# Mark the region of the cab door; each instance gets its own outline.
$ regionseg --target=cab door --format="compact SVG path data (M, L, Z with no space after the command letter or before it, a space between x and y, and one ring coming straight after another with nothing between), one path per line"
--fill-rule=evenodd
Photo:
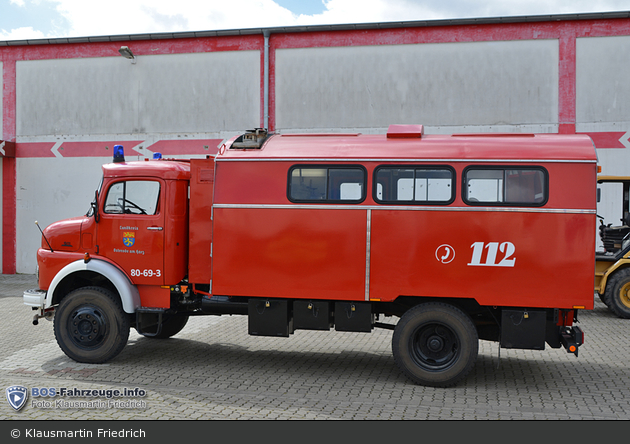
M112 180L104 190L105 196L102 202L101 217L97 227L97 236L98 254L110 259L123 269L135 285L164 285L164 279L164 197L165 183L159 179L146 179L141 180L121 179Z

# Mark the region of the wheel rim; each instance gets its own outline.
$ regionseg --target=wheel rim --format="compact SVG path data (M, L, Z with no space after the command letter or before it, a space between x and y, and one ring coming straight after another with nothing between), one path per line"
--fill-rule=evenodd
M107 328L107 319L101 310L93 306L88 305L79 307L73 312L68 321L68 332L73 343L79 347L84 348L92 348L101 344L106 336Z
M629 282L622 286L622 287L619 294L619 299L622 304L627 308L630 309L630 282Z
M443 371L453 365L457 359L460 351L460 346L458 338L454 331L445 325L438 323L433 323L421 326L415 331L410 340L410 354L417 365L428 371L433 372Z

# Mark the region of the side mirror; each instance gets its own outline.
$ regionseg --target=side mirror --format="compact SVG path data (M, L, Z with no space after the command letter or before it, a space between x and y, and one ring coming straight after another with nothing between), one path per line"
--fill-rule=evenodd
M100 219L100 215L98 211L98 191L95 191L95 197L93 201L91 203L91 214L93 214L95 219L95 222L98 223Z

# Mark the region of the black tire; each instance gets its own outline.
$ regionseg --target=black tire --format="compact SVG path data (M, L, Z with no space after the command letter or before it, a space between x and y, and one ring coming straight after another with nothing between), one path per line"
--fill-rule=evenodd
M470 317L456 307L443 303L425 303L412 308L403 315L395 328L392 341L392 348L395 361L400 370L415 382L421 385L440 387L452 386L468 375L476 362L478 351L478 333Z
M55 314L54 321L54 330L56 339L60 347L68 357L78 362L87 363L103 363L112 359L120 353L127 343L130 327L129 317L123 310L117 297L107 290L100 287L85 287L76 290L67 295L61 302Z
M624 268L613 273L606 284L605 297L605 303L612 312L621 318L630 319L630 268Z
M160 333L157 335L146 335L141 332L138 332L148 338L161 339L166 339L171 337L177 334L184 328L188 321L189 317L188 315L173 315L167 317L163 319L162 327Z

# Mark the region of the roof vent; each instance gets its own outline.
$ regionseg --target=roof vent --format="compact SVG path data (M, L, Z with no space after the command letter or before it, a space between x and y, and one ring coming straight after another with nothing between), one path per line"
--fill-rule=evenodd
M423 125L398 125L394 124L389 126L387 133L387 138L421 138L423 134Z
M260 149L269 135L266 129L260 128L255 129L246 131L246 133L238 137L231 145L231 149Z

